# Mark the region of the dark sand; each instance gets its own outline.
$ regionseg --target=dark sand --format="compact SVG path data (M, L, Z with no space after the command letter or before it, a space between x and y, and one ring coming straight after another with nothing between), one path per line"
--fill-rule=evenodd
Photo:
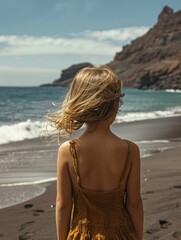
M158 239L168 240L175 239L181 239L181 163L181 148L177 147L160 153L154 154L153 156L142 159L142 195L144 206L145 218L144 240ZM55 210L56 182L43 184L42 185L47 187L46 192L42 195L28 201L8 208L0 209L0 240L30 239L37 240L52 240L56 239L55 219ZM113 131L121 137L135 141L142 140L171 139L181 138L181 117L174 118L151 120L135 122L131 123L117 124L113 127ZM50 157L55 157L58 146L54 145L49 146L36 139L2 145L0 145L0 155L15 151L24 150L34 151L36 149L45 149L49 148L54 150ZM51 171L55 172L56 161L55 159ZM49 164L44 165L45 171L49 168ZM51 161L49 156L47 155L46 163Z

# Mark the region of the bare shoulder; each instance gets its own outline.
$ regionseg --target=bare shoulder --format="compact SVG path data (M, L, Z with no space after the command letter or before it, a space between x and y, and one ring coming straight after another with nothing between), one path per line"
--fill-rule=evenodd
M126 140L128 143L130 147L130 150L135 151L139 151L139 148L137 144L129 140Z
M114 135L115 138L118 144L119 147L121 143L123 146L127 146L129 143L129 147L131 151L139 151L139 149L138 145L131 141L127 139L123 139L118 137L119 136Z
M137 144L129 140L127 140L128 144L129 144L130 152L130 157L132 161L134 160L135 161L139 161L140 159L140 153L139 148Z
M70 150L70 145L69 141L66 141L60 145L58 149L58 159L62 161L66 161L67 162L70 158L70 152L69 148Z
M64 142L59 146L59 150L62 151L64 151L68 149L70 145L70 141L66 141Z

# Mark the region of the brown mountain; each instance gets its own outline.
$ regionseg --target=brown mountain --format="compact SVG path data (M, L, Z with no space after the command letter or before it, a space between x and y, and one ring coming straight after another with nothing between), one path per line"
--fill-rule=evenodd
M158 18L158 22L144 35L131 42L131 44L124 46L122 51L117 53L116 54L113 61L107 64L109 66L118 73L123 82L125 87L144 89L181 89L181 11L175 12L169 7L165 6L160 14ZM56 80L51 84L46 84L46 86L66 86L71 82L75 74L83 67L92 66L90 63L81 63L72 66L62 71L60 78Z
M131 87L143 89L170 89L181 89L181 11L174 13L172 9L166 6L159 15L157 24L152 28L144 35L140 37L135 40L129 45L125 46L122 51L116 54L114 59L111 63L107 64L112 68L119 74L123 81L125 87Z

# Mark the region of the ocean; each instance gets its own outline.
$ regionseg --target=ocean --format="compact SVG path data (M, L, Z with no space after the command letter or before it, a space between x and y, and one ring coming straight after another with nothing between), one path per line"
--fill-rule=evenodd
M64 87L0 87L0 144L4 144L10 142L39 137L40 133L46 125L44 116L47 114L48 110L52 110L56 109L52 103L62 103L68 89ZM124 96L122 105L115 122L121 123L122 122L138 121L139 120L161 118L165 117L180 116L181 114L181 91L176 92L173 90L160 91L129 89L123 89Z
M41 132L45 129L46 122L44 117L49 110L56 110L55 104L61 104L67 92L67 88L61 87L0 87L0 208L4 208L10 206L29 200L45 192L46 184L56 180L56 162L57 146L46 147L45 144L33 139L40 137ZM162 91L127 89L123 89L124 96L122 105L115 122L115 126L120 123L129 122L135 122L148 119L155 119L181 116L181 91L168 90ZM181 146L181 139L156 139L148 140L144 138L136 142L140 148L141 157L143 158L172 147ZM28 141L25 139L31 139Z

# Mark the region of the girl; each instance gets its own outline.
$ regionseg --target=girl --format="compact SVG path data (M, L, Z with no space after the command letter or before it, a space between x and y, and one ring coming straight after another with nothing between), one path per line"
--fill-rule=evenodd
M121 139L111 132L110 127L115 118L120 105L121 89L121 82L117 75L110 69L105 66L97 66L99 67L85 68L78 72L73 81L69 91L65 99L61 110L54 113L49 119L57 129L58 137L60 137L67 133L71 136L73 130L78 130L86 123L86 128L82 135L75 139L63 143L59 148L57 162L57 186L56 209L56 220L57 236L58 240L119 240L123 239L136 240L141 240L143 231L143 213L142 200L140 194L140 158L138 146L130 141Z

